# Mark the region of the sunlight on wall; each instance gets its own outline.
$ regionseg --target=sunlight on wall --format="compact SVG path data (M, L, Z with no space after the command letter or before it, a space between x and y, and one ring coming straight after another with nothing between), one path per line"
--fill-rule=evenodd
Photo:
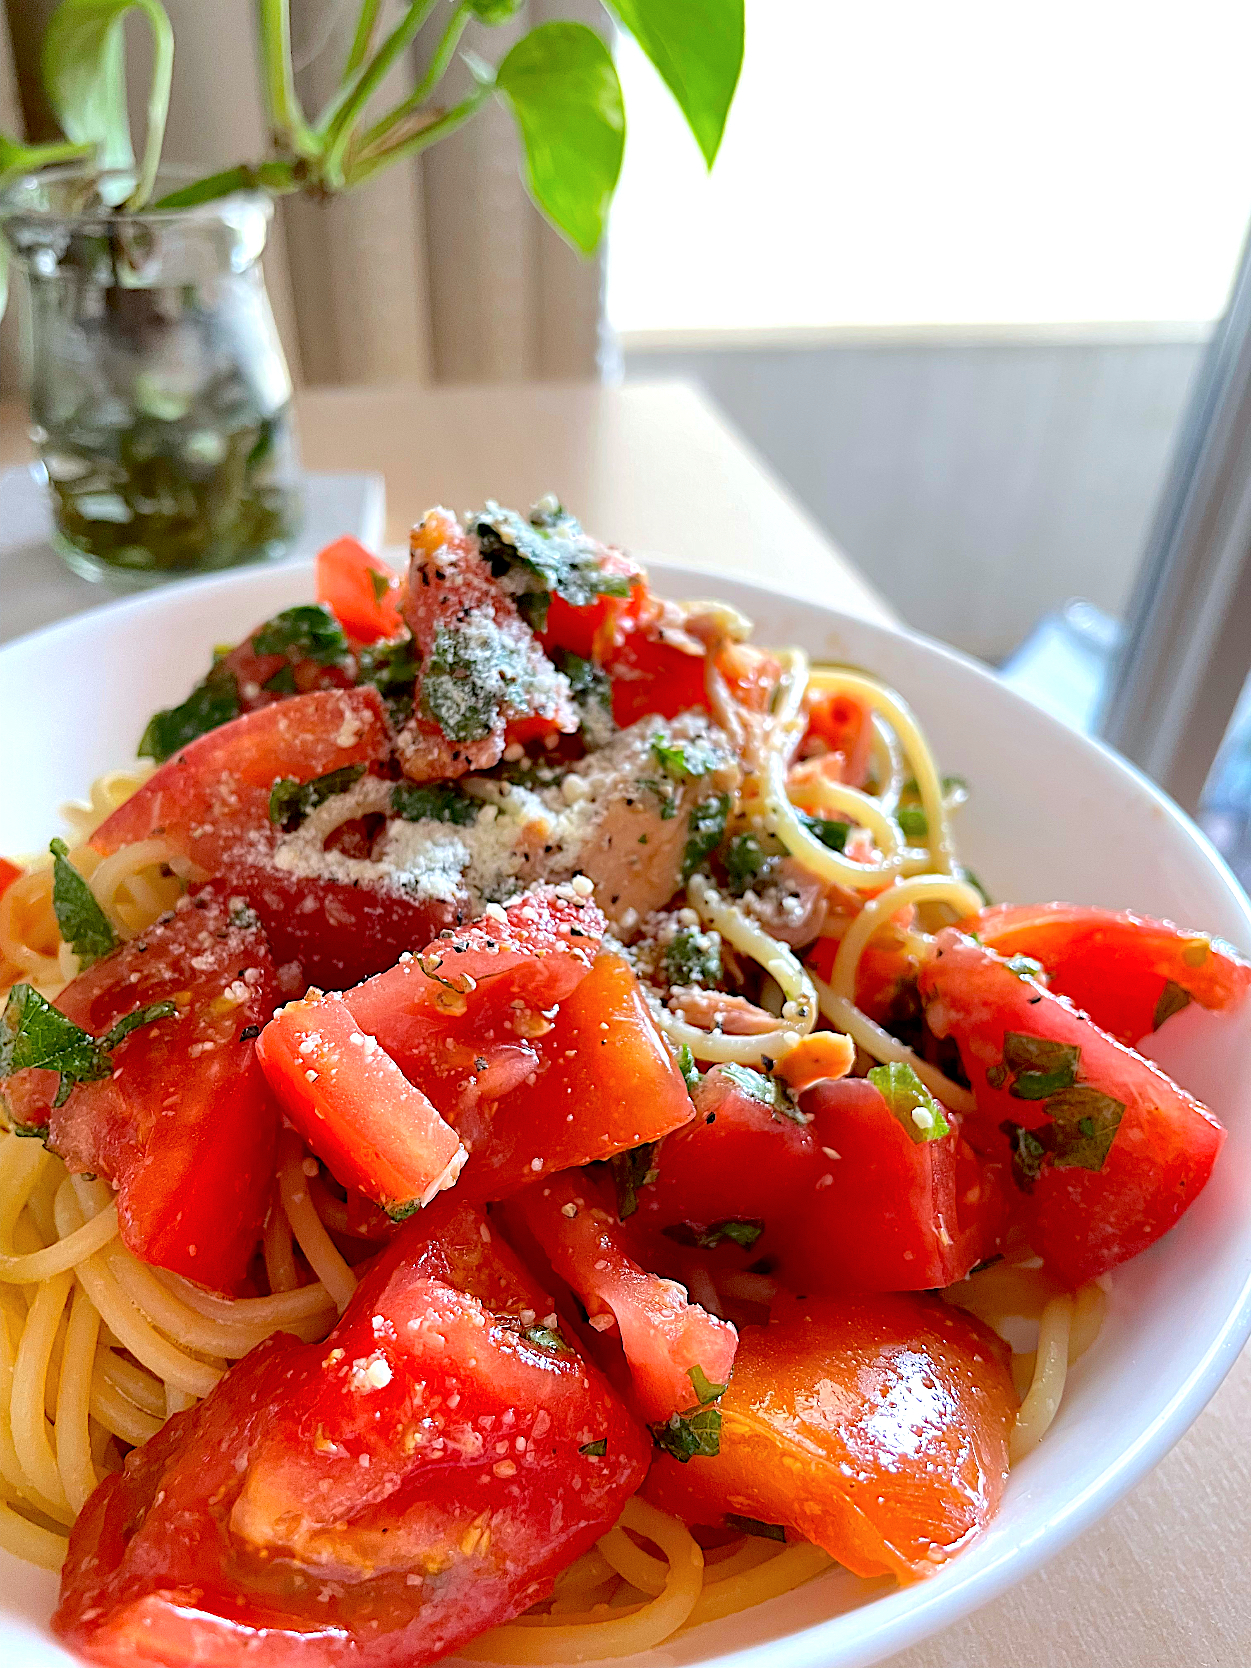
M618 52L631 130L608 245L608 313L624 333L894 324L1208 320L1220 313L1251 210L1251 156L1246 133L1247 66L1251 61L1251 8L1237 0L1058 0L1047 6L1000 0L899 0L867 6L843 0L747 0L747 57L719 163L710 178L663 85L629 39Z

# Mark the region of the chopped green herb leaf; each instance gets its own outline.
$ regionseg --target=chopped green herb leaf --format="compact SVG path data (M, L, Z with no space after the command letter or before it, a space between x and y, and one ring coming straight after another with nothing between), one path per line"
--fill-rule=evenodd
M721 1073L727 1077L744 1093L772 1111L798 1123L808 1123L808 1119L799 1109L789 1090L777 1079L735 1062L721 1065Z
M553 663L569 682L573 701L579 713L586 746L594 748L604 745L617 727L612 716L611 680L606 672L589 660L565 650L557 649L552 654Z
M828 848L837 852L844 851L851 824L846 822L812 816L800 811L799 816L802 823L817 840Z
M384 639L361 649L358 656L357 684L373 684L383 695L393 695L397 689L412 686L420 668L420 660L411 636L402 636L392 639Z
M663 975L669 985L685 985L714 986L720 980L722 971L719 935L702 931L696 927L683 927L678 929L663 951L661 962Z
M90 966L115 948L118 941L115 931L83 876L68 860L68 848L63 840L54 839L49 846L54 858L52 899L54 911L62 939L72 948L83 968Z
M1012 1144L1012 1165L1014 1178L1018 1186L1025 1192L1030 1192L1041 1172L1047 1153L1047 1148L1037 1131L1030 1130L1009 1120L1002 1123L1000 1128Z
M151 758L159 765L202 735L238 717L241 711L237 680L233 671L216 665L180 706L159 711L150 719L137 748L138 756Z
M724 835L730 804L730 796L724 793L707 797L691 810L688 820L688 837L684 850L680 878L684 883L706 858L720 843Z
M297 692L297 688L293 666L289 663L282 667L262 684L262 688L268 692L285 696L293 695Z
M393 584L393 576L379 571L371 567L367 571L370 584L375 602L381 602L392 588Z
M1152 1030L1157 1030L1171 1017L1189 1005L1192 1000L1190 993L1172 980L1166 982L1154 1010Z
M639 779L639 787L653 795L657 801L661 820L667 821L676 816L680 797L670 782L650 777Z
M418 784L402 781L396 783L391 796L391 808L394 814L407 821L435 820L462 826L472 825L477 819L482 803L464 795L454 783Z
M1125 1111L1125 1104L1090 1086L1074 1086L1051 1097L1045 1109L1051 1119L1052 1149L1056 1167L1078 1167L1097 1172L1103 1167Z
M269 803L269 821L280 825L287 832L292 831L314 810L329 798L348 791L365 772L364 764L354 764L302 783L294 778L280 778L272 785Z
M98 1041L98 1046L106 1052L110 1052L136 1030L159 1020L177 1016L177 1004L171 1000L163 1000L135 1010L119 1019Z
M637 1189L654 1182L657 1173L653 1166L656 1143L645 1143L634 1149L613 1155L608 1162L615 1186L618 1206L618 1219L623 1222L638 1209Z
M251 637L252 648L258 656L284 654L292 661L307 658L326 666L342 664L348 657L348 645L341 626L329 609L321 604L297 605L280 613L260 626Z
M682 1043L678 1048L676 1057L678 1068L689 1091L694 1091L701 1081L701 1075L696 1064L692 1051L686 1043Z
M458 623L455 629L438 626L430 659L422 677L421 704L423 712L437 724L448 739L462 743L481 739L491 732L502 705L511 705L520 711L526 708L525 690L534 680L534 668L528 659L528 644L518 636L505 635L487 610L474 610L468 619Z
M949 1126L942 1107L921 1081L911 1065L903 1062L891 1062L872 1068L868 1073L868 1080L877 1087L892 1114L916 1144L939 1139L949 1134Z
M1006 1031L1004 1039L1003 1067L1011 1080L1010 1093L1019 1098L1033 1101L1042 1100L1075 1084L1081 1051L1079 1047L1024 1033Z
M907 839L925 839L928 835L928 821L924 809L918 805L903 805L898 808L896 815L901 830Z
M697 1397L699 1407L706 1406L720 1398L728 1387L728 1382L717 1384L711 1382L698 1364L687 1370Z
M538 632L545 628L549 603L553 592L575 607L587 607L602 595L627 597L631 588L629 577L604 572L601 552L585 534L576 519L566 514L559 504L549 498L534 507L528 520L490 500L482 512L470 519L469 528L478 538L480 553L506 591L514 597L524 618Z
M607 1438L601 1438L580 1446L579 1453L589 1457L605 1457L607 1452Z
M702 1249L711 1249L728 1240L746 1250L751 1249L764 1230L764 1223L759 1221L725 1220L702 1228L692 1223L674 1224L663 1229L664 1235L678 1243Z
M740 896L777 865L778 859L775 854L767 852L755 834L742 833L732 836L725 846L722 855L730 889L736 896Z
M55 1071L61 1076L53 1108L63 1105L75 1085L107 1079L113 1071L110 1052L136 1028L173 1015L177 1011L172 1001L154 1004L123 1017L102 1037L97 1040L62 1013L26 983L13 985L0 1018L0 1079L30 1067ZM46 1130L26 1129L24 1133L46 1134Z
M781 1525L767 1523L761 1520L739 1514L727 1512L722 1516L725 1526L745 1535L768 1539L784 1543L786 1538L785 1528Z
M706 742L696 740L672 741L659 732L651 737L651 751L663 773L675 782L697 779L716 769L721 761L719 752Z
M549 1348L561 1353L573 1353L570 1347L558 1331L547 1327L535 1327L524 1331L524 1337L531 1342Z
M422 1208L421 1200L418 1198L400 1202L391 1202L384 1204L384 1209L389 1219L395 1222L403 1222L413 1215Z
M717 1407L707 1407L685 1414L673 1414L666 1422L651 1426L655 1445L685 1464L695 1457L715 1457L719 1454L722 1415Z

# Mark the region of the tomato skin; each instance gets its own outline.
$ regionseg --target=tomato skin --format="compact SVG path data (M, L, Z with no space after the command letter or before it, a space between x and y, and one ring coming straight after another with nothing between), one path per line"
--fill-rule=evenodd
M553 593L550 599L545 627L538 635L547 653L561 648L588 660L593 659L597 642L602 642L613 633L616 622L630 609L633 595L644 591L640 566L618 549L605 548L600 563L602 571L615 577L634 581L628 598L603 595L587 606L575 606Z
M1057 1276L1074 1287L1111 1269L1153 1243L1173 1225L1205 1185L1225 1136L1213 1115L1150 1062L1097 1028L1086 1016L1030 978L1017 975L994 953L951 928L937 936L934 956L921 972L920 987L932 1030L955 1038L977 1102L976 1113L965 1120L965 1133L979 1152L1011 1174L1012 1141L1001 1125L1045 1132L1050 1122L1045 1100L1019 1099L1007 1085L991 1086L987 1072L1000 1066L1007 1032L1020 1033L1079 1048L1078 1084L1100 1091L1125 1106L1119 1126L1100 1170L1045 1162L1028 1192L1015 1187L1011 1210L1035 1249Z
M517 1199L517 1209L551 1262L554 1271L574 1289L591 1317L608 1315L617 1325L640 1411L649 1422L661 1421L699 1405L691 1373L698 1368L711 1384L724 1384L731 1376L737 1342L736 1329L688 1300L684 1288L642 1268L627 1252L617 1219L595 1177L584 1171L569 1171L536 1184Z
M399 605L403 598L399 580L392 568L352 537L344 536L332 542L318 554L316 565L317 599L332 611L349 637L364 644L399 635L405 628Z
M94 1493L73 1532L54 1629L79 1651L107 1664L236 1665L243 1659L270 1668L294 1663L339 1668L421 1668L549 1592L552 1578L610 1526L645 1474L651 1444L596 1371L578 1356L526 1340L526 1311L542 1313L547 1300L486 1222L448 1199L413 1221L370 1267L338 1326L324 1342L304 1347L286 1335L270 1339L232 1370L204 1404L174 1419ZM582 1450L603 1438L608 1452L598 1457Z
M361 1029L376 1040L457 1132L471 1156L456 1186L463 1197L494 1200L507 1197L548 1172L606 1157L664 1134L689 1119L691 1108L684 1084L652 1020L633 973L619 957L596 954L605 923L595 905L571 902L546 889L531 894L507 911L434 941L423 954L346 993L345 1002ZM438 980L463 985L466 976L475 982L463 996Z
M683 1464L658 1453L644 1491L657 1505L695 1523L719 1527L726 1511L785 1526L822 1547L858 1576L890 1573L904 1582L931 1574L984 1527L998 1506L1008 1472L1008 1438L1017 1405L1003 1347L986 1328L934 1298L898 1295L816 1300L780 1293L767 1327L744 1327L733 1380L722 1400L721 1454Z
M605 667L611 677L611 698L613 719L623 729L650 715L673 718L684 711L708 709L705 675L705 656L693 654L641 629L628 633Z
M862 1078L825 1082L806 1092L800 1103L810 1121L799 1125L743 1092L720 1068L712 1069L695 1092L696 1119L665 1141L656 1161L657 1181L640 1192L638 1226L648 1232L688 1226L705 1229L728 1219L762 1223L765 1230L751 1254L767 1257L781 1282L811 1293L930 1290L959 1279L994 1250L1004 1215L999 1189L955 1128L943 1139L914 1143L889 1110L878 1088Z
M359 1029L341 996L335 994L285 1005L260 1035L256 1050L271 1089L287 1117L344 1186L363 1193L393 1216L404 1217L429 1202L435 1193L453 1184L467 1155L458 1138L421 1091L409 1083L389 1056Z
M289 874L273 864L241 862L230 857L224 870L232 891L244 897L260 918L278 967L296 964L287 992L313 985L323 990L343 990L394 966L402 954L417 952L444 928L457 924L457 908L439 901L411 897L394 889Z
M1155 1015L1168 981L1178 986L1203 1006L1217 1011L1232 1008L1244 1000L1251 983L1251 965L1227 944L1132 912L1054 903L1029 906L992 906L962 927L1002 955L1025 954L1039 961L1049 976L1049 988L1069 999L1115 1039L1132 1048L1155 1029Z
M1001 1211L991 1177L982 1175L976 1159L956 1129L940 1139L914 1142L891 1112L879 1090L865 1078L818 1084L803 1097L804 1108L814 1116L811 1128L818 1150L807 1189L796 1196L770 1241L781 1251L780 1278L803 1291L919 1291L945 1286L962 1277L994 1250Z
M252 858L268 851L275 835L269 819L269 794L276 778L291 777L303 782L347 766L385 761L391 750L389 727L381 697L373 687L297 695L242 716L202 735L168 760L94 832L90 844L107 856L124 845L161 834L211 875L221 873L229 857L242 849Z
M24 871L19 865L15 864L4 858L0 858L0 898L6 892L9 886L21 876Z
M258 929L232 923L222 888L207 887L142 934L83 972L59 995L56 1005L83 1028L98 1036L133 1009L177 997L179 1015L137 1029L113 1051L114 1077L76 1086L60 1108L52 1108L57 1076L47 1071L25 1071L8 1080L4 1089L14 1118L25 1125L49 1127L49 1143L72 1171L96 1173L116 1183L121 1239L138 1257L220 1291L237 1289L259 1237L272 1182L279 1119L256 1058L256 1043L244 1033L267 1022L277 998L273 962Z

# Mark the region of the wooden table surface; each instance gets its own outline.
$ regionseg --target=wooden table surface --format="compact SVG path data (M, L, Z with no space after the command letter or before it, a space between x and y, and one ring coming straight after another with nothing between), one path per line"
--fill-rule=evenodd
M388 493L388 542L402 544L412 520L435 501L463 510L488 496L523 504L552 489L596 532L628 547L766 582L782 572L826 603L877 620L891 620L889 609L705 400L686 386L659 383L615 390L559 386L445 389L307 390L297 398L305 464L313 468L381 470ZM1011 1592L927 1643L890 1659L892 1668L1248 1668L1251 1663L1251 1355L1244 1354L1209 1407L1158 1469L1096 1527ZM28 455L23 416L13 405L0 408L0 465Z

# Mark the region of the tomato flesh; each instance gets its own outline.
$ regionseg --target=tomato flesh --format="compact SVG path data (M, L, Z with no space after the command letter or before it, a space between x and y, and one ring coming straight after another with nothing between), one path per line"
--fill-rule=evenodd
M986 1328L938 1300L902 1294L820 1301L779 1294L768 1326L743 1328L734 1377L721 1403L720 1454L682 1464L664 1453L655 1457L645 1492L655 1503L693 1523L721 1527L726 1511L783 1526L820 1546L860 1577L890 1573L904 1582L931 1574L983 1528L997 1508L1008 1472L1008 1437L1018 1404L1001 1345Z
M1010 969L1001 957L951 928L937 935L934 956L921 972L920 987L932 1031L955 1038L978 1105L963 1127L977 1151L1015 1177L1011 1212L1053 1272L1073 1287L1107 1271L1144 1249L1171 1228L1205 1185L1225 1135L1210 1113L1150 1062L1096 1027L1092 1021L1039 983ZM1039 1057L1033 1073L1019 1069L1024 1049Z
M985 910L965 927L1006 958L1021 953L1039 961L1049 976L1049 986L1087 1013L1100 1028L1132 1048L1189 999L1213 1010L1227 1010L1242 1002L1251 983L1251 964L1221 941L1133 913L1056 903L1032 906L996 906Z
M508 909L433 942L426 951L346 993L345 1002L360 1029L376 1040L456 1131L471 1156L457 1185L462 1194L479 1199L503 1199L542 1175L651 1141L689 1119L692 1111L683 1081L653 1023L632 970L617 956L596 955L604 920L593 904L561 898L550 889L538 889Z
M350 536L344 536L328 545L318 554L316 566L317 599L332 611L350 638L364 644L399 635L405 628L399 605L403 598L398 577L387 564Z
M134 1009L173 998L178 1015L136 1029L112 1052L112 1078L75 1086L62 1106L55 1109L56 1073L27 1070L6 1081L5 1094L13 1119L22 1126L49 1128L49 1144L74 1172L94 1172L116 1184L121 1239L139 1258L220 1291L236 1290L258 1241L272 1181L279 1118L256 1057L255 1035L272 1013L277 996L273 965L261 931L232 919L222 887L206 887L169 915L78 976L58 997L56 1006L97 1037Z
M639 1225L650 1230L708 1230L730 1220L763 1226L753 1250L785 1284L813 1293L928 1290L956 1281L993 1251L1002 1222L1002 1202L992 1173L985 1171L948 1113L949 1135L915 1143L892 1114L877 1087L863 1079L821 1083L801 1097L806 1123L797 1123L742 1090L723 1068L714 1068L695 1091L696 1117L687 1127L667 1138L656 1161L657 1181L640 1192Z
M714 1386L730 1380L737 1342L736 1329L690 1301L682 1287L640 1267L625 1248L616 1217L594 1177L575 1170L538 1183L519 1198L518 1209L559 1276L577 1293L591 1317L608 1316L618 1329L638 1404L648 1421L662 1421L699 1405L698 1374Z
M362 1033L342 997L336 994L286 1005L263 1031L256 1047L265 1075L286 1116L341 1183L364 1194L396 1218L406 1217L454 1182L467 1155L458 1138L421 1091L412 1085L375 1040Z
M525 1336L548 1301L486 1222L450 1200L411 1222L368 1271L340 1323L323 1343L304 1346L283 1334L258 1347L196 1409L174 1418L93 1494L72 1533L54 1630L91 1659L112 1664L216 1665L301 1663L359 1668L421 1668L546 1595L556 1574L612 1525L646 1471L651 1444L598 1373L575 1353Z
M167 761L97 829L90 843L106 856L130 843L162 835L210 875L220 874L231 855L255 858L269 852L275 836L269 816L270 789L278 778L294 778L302 783L347 766L385 761L391 750L389 728L381 697L372 687L297 695L242 716L202 735Z

